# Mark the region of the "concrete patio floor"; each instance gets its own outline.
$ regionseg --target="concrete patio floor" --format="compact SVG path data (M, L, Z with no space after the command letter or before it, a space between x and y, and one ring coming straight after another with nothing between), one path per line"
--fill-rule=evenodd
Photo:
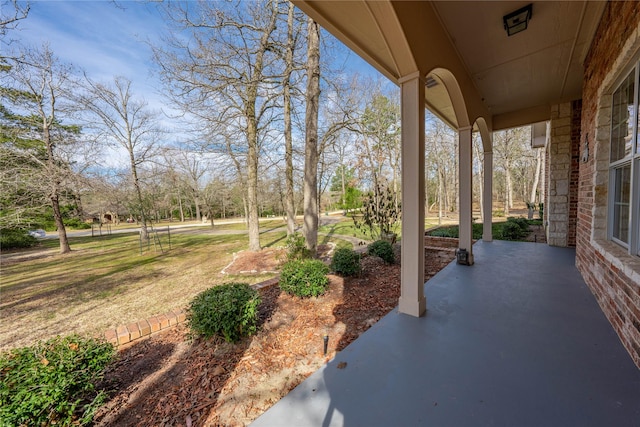
M615 426L640 426L640 373L618 339L574 265L575 250L551 247L544 244L495 241L477 243L474 247L476 265L470 267L450 264L426 284L427 314L421 318L409 317L394 310L255 421L252 426Z

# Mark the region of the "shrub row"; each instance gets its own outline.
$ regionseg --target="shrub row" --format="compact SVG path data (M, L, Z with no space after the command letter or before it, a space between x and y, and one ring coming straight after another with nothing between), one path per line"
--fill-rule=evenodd
M27 248L35 246L38 242L36 238L29 235L26 230L18 229L2 229L0 232L0 248L5 249L10 249Z

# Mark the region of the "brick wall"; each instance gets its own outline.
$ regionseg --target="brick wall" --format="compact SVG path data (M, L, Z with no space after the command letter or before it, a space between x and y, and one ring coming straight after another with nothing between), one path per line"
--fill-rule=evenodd
M587 143L589 148L589 158L587 162L579 162L577 198L576 249L576 265L635 363L640 369L640 258L628 254L625 249L607 240L607 222L610 115L611 96L620 78L628 73L639 58L640 46L640 2L628 1L624 2L608 2L585 61L581 125L581 150Z
M571 103L571 131L570 135L571 139L570 156L569 183L568 205L567 246L576 247L576 231L577 221L578 199L579 177L580 151L581 127L581 119L582 101L578 100Z

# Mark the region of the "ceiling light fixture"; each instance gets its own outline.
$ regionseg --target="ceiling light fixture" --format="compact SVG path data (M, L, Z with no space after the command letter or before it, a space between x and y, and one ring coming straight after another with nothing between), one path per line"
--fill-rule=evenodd
M504 16L503 19L504 27L507 32L508 36L511 36L527 29L528 23L532 16L532 4L528 4L528 5Z

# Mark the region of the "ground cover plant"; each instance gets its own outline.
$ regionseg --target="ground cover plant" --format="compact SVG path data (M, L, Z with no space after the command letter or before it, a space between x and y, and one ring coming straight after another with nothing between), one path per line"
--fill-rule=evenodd
M85 425L91 423L95 410L108 398L105 392L96 390L96 384L102 378L106 366L112 361L115 351L111 344L77 335L70 335L39 342L31 346L0 353L0 425L6 426L39 425Z

